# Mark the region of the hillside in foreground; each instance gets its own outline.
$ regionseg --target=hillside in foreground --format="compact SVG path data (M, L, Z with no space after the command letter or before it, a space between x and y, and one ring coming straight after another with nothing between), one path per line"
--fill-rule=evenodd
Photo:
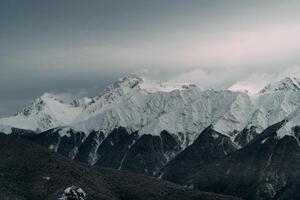
M74 185L81 187L87 192L87 200L117 200L162 199L166 200L177 199L186 200L190 199L213 200L233 200L238 198L229 197L210 193L201 192L178 186L174 184L149 177L116 170L101 168L93 168L69 160L50 151L38 145L29 142L8 137L0 134L0 199L7 200L52 200L60 197L64 189L69 186Z

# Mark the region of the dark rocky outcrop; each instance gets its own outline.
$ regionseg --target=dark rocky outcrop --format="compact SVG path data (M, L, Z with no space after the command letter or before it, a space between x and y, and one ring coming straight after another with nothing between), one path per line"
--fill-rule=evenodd
M120 167L123 159L126 155L130 148L135 142L138 138L138 136L137 132L131 133L130 133L124 128L117 128L112 131L104 140L99 147L97 151L97 162L94 164L97 166L107 167L117 169Z
M259 135L256 131L256 127L252 126L250 128L246 128L241 131L241 132L237 134L234 140L234 142L240 146L241 148L245 146L250 142L256 137Z
M237 150L237 146L232 142L230 138L216 131L210 126L203 131L198 137L193 144L188 147L167 164L162 170L160 175L163 179L171 181L176 183L183 184L187 183L188 178L196 173L204 166L210 163L215 160L220 159L224 157L228 154L236 150Z
M97 154L98 148L105 138L103 132L100 132L92 131L84 141L78 148L78 152L75 157L75 160L78 161L90 164L91 165L95 164L97 158Z
M140 137L130 149L123 161L121 169L122 169L142 174L152 175L156 175L165 164L178 153L182 149L179 145L171 135L168 132L164 131L159 135L161 136L144 135Z

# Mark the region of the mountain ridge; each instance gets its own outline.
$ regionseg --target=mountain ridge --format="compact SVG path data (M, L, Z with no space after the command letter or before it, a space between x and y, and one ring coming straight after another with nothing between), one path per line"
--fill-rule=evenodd
M298 176L296 173L291 186L286 184L289 180L289 176L293 176L299 169L298 161L292 165L288 164L294 159L300 157L300 147L299 142L300 132L300 128L295 129L295 136L290 136L278 137L278 131L284 127L294 116L293 112L287 118L269 127L246 144L242 148L238 148L231 140L231 138L214 130L213 125L206 128L197 138L193 144L182 151L179 145L168 132L163 132L160 137L153 135L145 135L139 136L137 133L129 134L125 128L120 128L116 129L105 138L103 133L92 133L84 141L85 134L81 132L66 131L67 134L62 135L54 129L39 134L12 129L12 133L6 136L13 138L25 139L38 144L48 147L54 145L58 142L58 146L50 150L55 151L74 160L89 163L81 159L87 159L87 154L94 151L97 153L94 163L95 166L106 167L138 173L157 177L183 185L211 192L242 197L246 199L265 200L269 200L282 195L292 197L297 190L293 187L298 184ZM93 143L99 148L91 151L86 148L94 148L92 144L97 137L99 142ZM237 184L232 184L229 180L237 181ZM253 165L255 170L251 171ZM270 174L266 169L271 170ZM268 163L272 163L270 168ZM284 168L284 172L279 172ZM250 176L245 180L245 176ZM73 153L77 151L77 155ZM244 181L248 179L252 181ZM171 155L168 160L168 155Z
M289 77L269 85L256 94L255 98L251 97L246 93L227 90L203 90L194 85L188 84L168 85L168 83L162 83L152 82L136 75L130 75L117 81L110 85L99 95L91 99L85 98L75 99L71 102L65 102L55 95L46 93L14 116L0 119L0 124L3 125L40 132L53 128L64 126L69 126L74 129L82 131L88 134L93 131L101 131L107 134L112 131L115 127L124 127L133 132L138 130L140 134L151 134L158 135L164 130L173 133L176 138L180 140L183 147L190 145L198 135L197 134L213 123L216 130L231 137L234 140L236 133L241 131L245 128L256 127L258 132L279 121L292 112L300 105L300 97L298 89L298 79ZM180 138L179 132L185 134L185 138ZM294 123L292 123L289 129L293 128ZM287 129L285 134L291 131Z

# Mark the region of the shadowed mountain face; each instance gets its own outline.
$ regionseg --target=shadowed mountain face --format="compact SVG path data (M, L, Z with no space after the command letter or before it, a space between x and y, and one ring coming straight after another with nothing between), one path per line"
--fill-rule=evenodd
M192 176L188 178L187 184L201 190L211 191L238 196L248 199L273 199L277 193L286 187L285 191L288 193L290 186L286 185L288 178L296 172L300 167L300 148L298 142L294 136L285 136L280 139L276 137L276 132L285 122L283 121L268 128L244 148L233 153L221 159L215 161L205 166Z
M121 169L138 173L150 175L156 175L165 164L179 152L181 148L176 142L172 136L165 131L161 133L161 136L143 135L135 144L130 150L126 156L122 165Z
M296 200L300 199L300 195L299 191L300 185L300 172L299 170L294 173L294 174L289 177L286 185L282 190L277 193L274 199L277 200Z
M234 140L234 142L240 146L240 147L244 147L245 146L257 136L258 136L258 134L255 129L257 128L253 126L252 127L243 129L242 131L237 134Z
M190 199L213 200L232 200L237 198L223 196L210 193L205 193L181 187L168 182L162 181L155 178L131 174L126 172L99 168L93 168L71 161L52 152L40 146L27 141L19 140L0 134L0 199L7 200L50 200L57 199L63 192L66 187L73 185L80 187L87 193L87 200L138 200L147 199L151 200L159 199L164 200L179 199L186 200Z
M78 148L78 152L76 156L75 155L75 160L78 161L91 164L91 165L95 163L96 162L95 157L96 159L97 150L99 146L103 141L105 138L104 134L101 132L92 131L89 135L85 140Z
M106 138L102 132L93 131L86 137L83 132L74 131L73 129L53 129L37 134L33 132L28 132L18 129L14 129L11 136L25 139L44 146L69 158L92 165L117 169L122 169L137 173L149 175L155 175L173 158L183 149L181 147L177 142L172 135L165 131L162 132L159 136L147 135L138 136L138 132L130 133L124 128L120 127L113 130Z
M97 158L94 158L98 161L94 164L97 166L108 167L118 169L122 166L122 162L126 156L128 151L129 151L130 146L132 146L138 138L138 134L136 132L131 134L126 131L127 130L123 128L119 128L114 130L105 138L105 139L98 148L97 151Z
M232 142L230 138L219 133L213 130L211 126L203 131L193 144L188 147L165 166L161 173L162 178L173 182L181 184L185 184L189 177L194 174L198 171L204 166L210 163L215 160L220 159L224 157L228 154L236 150L237 150L237 146Z
M289 120L284 120L269 127L259 134L255 133L255 126L244 130L238 134L234 141L239 141L239 146L233 142L233 139L218 132L211 126L205 129L190 146L183 150L173 135L163 130L160 135L140 135L136 132L130 133L124 128L116 128L106 136L101 132L94 131L87 136L81 132L70 129L54 129L38 134L28 131L24 131L16 129L12 130L11 136L26 139L45 146L69 158L92 165L117 169L154 176L176 183L193 187L200 190L229 195L237 196L251 200L287 199L294 196L299 179L295 172L300 170L299 126L294 128L294 136L288 135L278 139L277 133Z

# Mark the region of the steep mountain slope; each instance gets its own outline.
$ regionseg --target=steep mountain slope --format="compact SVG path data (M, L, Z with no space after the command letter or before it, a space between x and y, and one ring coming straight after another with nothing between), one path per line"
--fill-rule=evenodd
M174 157L181 151L181 147L167 131L163 131L160 135L161 136L144 135L139 138L130 148L126 155L124 157L121 164L119 169L121 169L138 173L150 175L154 176L158 174L161 169Z
M144 199L153 200L159 199L164 200L180 199L185 200L191 199L212 200L232 200L237 198L218 195L211 193L206 193L188 189L150 177L136 175L120 171L98 168L91 168L68 160L51 152L48 150L37 145L0 134L0 199L6 200L17 199L24 200L28 199L33 200L49 200L58 199L65 188L74 185L81 187L87 194L87 200L140 200Z
M121 127L114 129L106 138L102 132L93 132L86 137L85 133L65 127L63 128L56 128L37 134L35 132L18 129L12 129L10 136L16 138L25 139L38 144L42 145L71 159L93 165L118 169L122 169L133 172L150 175L156 175L164 165L178 154L182 150L181 147L175 139L168 132L164 131L158 136L147 135L139 136L137 132L129 133L126 129Z
M203 166L207 165L212 162L223 158L232 152L236 151L238 147L234 144L228 136L225 136L220 133L215 131L211 125L203 131L195 141L193 144L188 147L182 152L172 160L161 170L160 175L163 179L171 181L180 184L186 184L187 180L193 175L199 171Z
M51 128L67 125L71 123L76 117L78 115L82 112L83 108L88 104L90 100L86 98L82 99L77 99L70 103L65 102L58 96L49 93L45 93L44 95L37 99L30 105L14 116L6 118L0 118L0 124L1 124L22 129L29 129L34 131L41 132Z
M218 192L224 194L229 194L239 196L249 200L262 199L273 199L276 194L285 187L289 176L295 173L300 167L300 149L298 141L295 137L286 135L282 138L277 138L277 131L285 125L288 121L284 120L271 126L264 131L244 148L237 151L221 159L215 161L199 169L198 172L188 178L187 184L192 186L197 189Z
M256 106L256 110L253 114L251 121L250 120L249 125L257 127L259 132L271 125L281 120L300 107L300 90L299 88L300 80L293 78L286 78L280 81L270 84L260 91L257 96L255 102ZM299 119L296 118L288 124L281 130L282 136L291 132L291 128L299 124Z
M172 89L169 92L161 91L159 87L157 90L146 88L147 82L140 78L135 76L131 76L123 79L108 87L103 94L93 99L93 103L86 108L78 117L73 126L86 132L90 132L94 130L103 132L106 134L110 133L115 127L125 127L131 131L139 131L140 135L146 134L159 135L164 129L170 133L185 147L192 143L199 133L212 123L224 134L232 135L235 130L241 131L247 124L251 116L253 107L250 98L245 94L237 92L208 90L204 91L192 85L187 85Z

